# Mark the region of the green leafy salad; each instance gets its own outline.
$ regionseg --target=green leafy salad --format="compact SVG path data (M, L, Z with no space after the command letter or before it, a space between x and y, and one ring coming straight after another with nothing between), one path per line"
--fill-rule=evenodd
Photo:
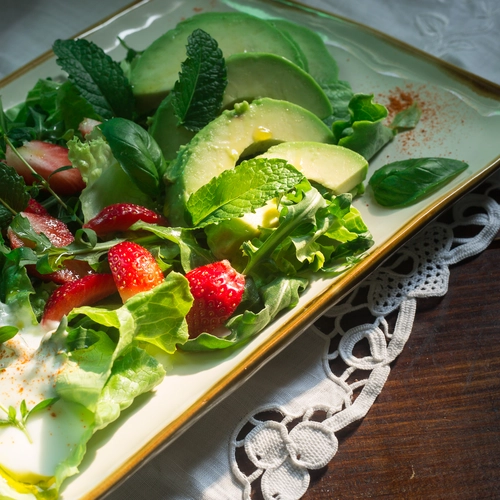
M337 66L318 34L285 20L265 21L243 13L201 13L181 22L141 52L127 46L127 57L118 63L87 39L57 40L52 47L65 78L38 80L21 104L0 113L0 499L55 499L65 478L77 473L90 437L113 421L141 394L153 390L167 375L160 358L189 350L194 362L201 352L234 348L254 337L283 312L295 306L312 279L338 276L360 261L373 244L371 234L351 200L363 192L370 158L401 132L415 126L419 119L418 105L405 110L388 126L386 108L339 79ZM400 206L417 201L467 167L454 160L426 158L387 166L369 181L378 202L385 206Z

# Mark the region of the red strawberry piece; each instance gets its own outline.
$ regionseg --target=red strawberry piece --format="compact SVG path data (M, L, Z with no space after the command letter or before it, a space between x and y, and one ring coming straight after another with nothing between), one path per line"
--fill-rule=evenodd
M27 212L32 213L40 215L49 215L48 211L46 210L44 206L34 199L30 198L28 205L24 212Z
M142 206L130 203L118 203L106 207L97 215L86 223L82 227L93 229L97 235L101 237L114 232L121 231L125 231L136 222L141 221L152 224L167 225L166 219L161 215L149 209Z
M84 138L98 125L102 123L101 122L93 119L88 118L84 118L80 124L79 123L78 129Z
M36 172L45 179L48 180L51 187L57 194L64 195L72 195L80 193L85 186L85 184L78 169L74 168L59 172L51 176L54 171L60 168L71 165L68 155L68 149L62 146L41 141L34 140L25 143L16 150ZM32 173L22 160L18 157L10 147L6 148L6 163L17 171L24 179L27 185L34 184L35 180Z
M28 219L33 230L39 234L43 233L49 239L53 246L58 247L63 247L68 245L74 241L74 237L67 227L65 223L56 218L49 215L42 215L35 213L25 211L20 214ZM34 243L26 239L22 239L18 236L9 228L7 232L12 248L16 248L22 246L34 247Z
M145 248L134 242L124 241L112 247L108 253L108 259L112 274L121 297L124 302L138 293L148 291L164 281L164 277L160 268L152 254Z
M86 305L91 305L111 295L116 292L116 286L112 274L92 274L67 283L61 286L54 291L47 302L44 311L41 324L50 327L50 323L54 321L58 322L74 308Z
M227 260L223 260L196 268L186 274L194 300L193 305L186 318L190 338L194 338L203 332L212 333L224 324L234 312L241 301L245 286L245 277L234 269Z
M64 262L64 267L53 272L45 274L42 274L37 271L35 266L26 266L30 274L44 281L50 281L58 284L62 284L70 282L91 274L95 274L95 272L88 263L88 262L76 259L69 259Z
M74 237L65 224L58 219L49 215L41 205L36 202L33 205L30 201L27 210L20 213L29 220L32 227L35 232L45 234L54 246L59 247L63 247L68 245L74 241ZM30 265L26 266L29 274L45 281L52 281L59 284L65 283L93 273L95 273L87 262L74 259L72 260L67 260L63 268L51 273L43 274L39 273L34 265ZM17 248L22 246L35 247L34 243L30 240L21 238L9 227L7 233L12 248ZM41 211L45 211L46 215L39 213Z

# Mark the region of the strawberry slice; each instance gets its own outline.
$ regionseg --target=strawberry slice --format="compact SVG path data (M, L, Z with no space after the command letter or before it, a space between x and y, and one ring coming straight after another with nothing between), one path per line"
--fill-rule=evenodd
M32 198L29 199L28 205L24 212L27 212L32 213L40 215L49 215L48 211L46 210L44 206L39 203L39 202Z
M74 236L69 230L65 223L54 217L49 214L45 215L29 211L25 211L20 214L28 219L34 231L39 234L43 233L49 239L53 246L58 247L63 247L68 245L74 241ZM12 248L16 248L22 246L27 246L33 248L35 244L26 238L22 239L9 227L7 232Z
M112 247L108 253L108 259L112 274L121 297L124 302L138 293L148 291L164 281L164 276L159 266L151 253L145 248L134 242L124 241Z
M74 241L74 237L67 227L63 222L47 213L43 206L34 200L30 200L27 209L20 213L28 219L32 227L35 232L45 234L52 244L56 247L63 247L68 245ZM42 274L37 271L35 265L27 265L26 268L29 274L38 278L44 281L50 281L60 284L75 280L89 274L95 273L86 261L82 261L75 259L66 261L63 268L51 273ZM15 249L23 246L27 246L33 248L36 244L26 238L20 238L9 226L7 233L11 248Z
M245 277L234 269L227 260L223 260L196 268L186 274L194 300L193 305L186 318L190 338L194 338L203 332L212 333L224 324L234 312L241 301L245 286Z
M116 292L116 285L112 274L91 274L65 284L56 289L52 294L46 304L42 318L41 324L47 327L52 327L51 322L58 322L74 308L86 305L91 305L111 295Z
M149 209L142 206L130 203L118 203L106 207L93 218L83 225L84 228L89 228L94 230L99 237L105 236L114 232L125 231L136 222L141 221L148 223L162 225L168 225L167 220L161 215Z
M57 194L64 195L74 195L81 192L85 185L79 170L75 168L62 171L52 175L53 172L62 167L71 165L68 155L68 149L62 146L42 141L34 140L25 143L16 150L36 172L45 179L48 180L51 187ZM35 180L32 173L22 160L18 157L10 147L6 148L6 163L17 171L18 174L22 176L28 185L34 184Z

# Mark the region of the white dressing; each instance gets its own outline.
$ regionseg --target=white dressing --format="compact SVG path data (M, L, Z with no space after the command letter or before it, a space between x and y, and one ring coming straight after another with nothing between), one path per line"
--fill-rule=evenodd
M79 444L86 441L83 436L92 434L93 414L79 404L58 400L54 404L31 415L26 422L26 433L14 425L0 426L0 493L5 494L4 489L12 490L3 474L7 474L16 481L27 482L37 477L50 478L56 475L58 465L72 455ZM16 408L17 418L21 419L20 407L24 400L28 411L42 401L56 396L55 387L56 377L65 364L65 356L58 352L57 342L50 342L50 335L38 325L27 324L15 319L5 305L1 305L0 316L0 326L7 324L15 324L22 327L16 336L0 345L0 403L3 408L0 412L0 420L8 420L6 411L11 407ZM21 498L29 498L22 491L17 491Z

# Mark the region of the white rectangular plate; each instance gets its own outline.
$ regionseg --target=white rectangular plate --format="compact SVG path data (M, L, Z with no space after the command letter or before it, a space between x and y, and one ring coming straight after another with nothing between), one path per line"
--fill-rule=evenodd
M339 65L341 79L349 81L355 92L374 94L375 100L392 108L409 96L419 102L423 110L421 122L415 130L400 135L371 162L369 174L386 163L410 157L439 156L464 160L470 167L442 189L415 205L400 210L384 209L375 203L368 190L355 204L374 236L375 244L368 257L340 278L316 281L303 297L299 305L243 347L223 352L201 354L180 352L166 359L168 373L164 381L152 394L142 397L113 424L93 437L79 474L67 481L62 490L63 499L94 498L105 492L155 451L169 443L198 417L224 397L298 335L330 305L339 299L373 270L398 247L456 199L481 181L499 166L500 108L500 88L357 24L297 7L258 0L185 0L181 2L153 0L138 3L85 35L118 60L126 56L116 37L124 39L129 46L140 50L181 20L198 12L239 10L265 18L278 17L298 22L321 34ZM0 83L3 104L7 108L23 100L37 79L61 74L52 55L47 55Z

